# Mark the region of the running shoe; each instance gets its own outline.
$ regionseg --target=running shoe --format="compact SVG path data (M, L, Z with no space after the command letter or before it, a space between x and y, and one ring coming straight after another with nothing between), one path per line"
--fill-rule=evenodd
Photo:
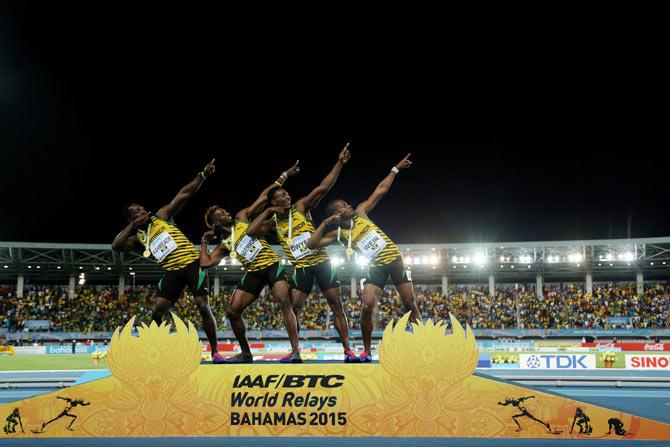
M282 363L303 363L302 359L301 358L300 353L290 353L285 356L280 358L279 361Z
M360 358L351 350L349 350L345 352L344 363L360 363Z
M360 362L368 363L372 361L372 355L366 351L365 351L359 356Z
M253 356L249 353L241 353L234 356L223 359L223 363L228 364L253 363Z
M212 363L215 364L219 364L226 363L226 358L220 353L218 352L212 355Z

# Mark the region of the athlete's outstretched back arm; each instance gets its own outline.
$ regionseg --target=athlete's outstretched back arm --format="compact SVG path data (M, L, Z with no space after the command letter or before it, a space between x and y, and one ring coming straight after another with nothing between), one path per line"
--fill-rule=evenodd
M300 170L299 165L299 160L297 160L295 164L290 168L282 173L278 179L264 189L252 205L239 211L236 216L236 219L246 222L249 222L250 218L260 212L267 203L267 195L270 190L278 186L282 186L287 179L297 174Z
M170 203L162 207L156 214L157 217L163 220L168 220L178 213L183 207L186 202L197 192L207 176L215 172L215 159L212 159L212 161L206 165L196 178L183 187L172 200Z
M337 230L333 230L325 234L326 229L331 225L339 223L340 219L340 214L334 214L323 221L315 230L310 237L306 245L308 249L313 249L325 247L337 241Z
M124 228L115 238L112 244L112 249L119 251L129 251L135 248L138 241L136 235L137 228L145 224L151 218L151 212L137 217Z
M384 179L378 185L368 199L361 203L356 208L356 213L360 215L365 216L369 213L389 190L397 174L400 169L405 169L411 166L412 163L409 159L411 152L406 157L399 162Z
M214 232L210 230L205 233L201 239L200 262L200 266L203 268L209 268L219 264L226 254L227 250L220 244L210 253L208 249L208 245L214 238Z
M264 233L264 223L274 214L283 212L285 209L281 207L268 207L255 217L248 227L247 232L249 236L257 238L262 236Z
M321 184L314 189L306 196L300 199L296 203L296 207L302 212L308 211L316 207L321 199L325 196L335 183L343 167L350 159L349 143L348 142L339 154L338 160L329 173L322 181Z

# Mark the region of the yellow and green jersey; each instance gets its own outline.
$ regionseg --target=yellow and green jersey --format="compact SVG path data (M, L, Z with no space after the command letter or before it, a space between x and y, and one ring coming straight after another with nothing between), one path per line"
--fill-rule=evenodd
M136 234L139 242L147 249L151 252L152 256L157 260L162 269L169 271L174 271L179 270L189 265L194 261L199 259L199 253L195 247L177 227L174 223L165 221L154 216L152 216L146 231L142 230L138 230ZM148 244L147 241L147 232L148 234Z
M261 270L275 263L279 262L279 257L264 238L255 238L248 235L247 231L250 224L236 219L233 224L233 228L231 232L231 236L221 243L230 251L234 249L237 253L236 259L241 262L246 269L251 272Z
M377 226L370 220L361 216L355 215L352 219L352 223L351 228L341 228L340 237L340 242L347 246L351 234L351 247L357 250L369 259L371 267L387 265L392 262L401 254L399 249L395 243Z
M322 248L310 250L306 245L315 229L310 214L305 215L298 210L295 206L292 206L287 217L282 219L278 218L275 219L276 231L280 244L286 256L294 267L299 268L304 268L320 264L328 259L328 254L326 249ZM290 233L291 239L289 244L289 223L291 227Z

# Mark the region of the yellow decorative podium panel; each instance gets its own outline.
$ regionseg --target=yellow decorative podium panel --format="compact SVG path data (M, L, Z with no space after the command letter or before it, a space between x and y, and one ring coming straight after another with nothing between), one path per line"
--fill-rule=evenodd
M670 440L670 425L605 408L473 375L479 359L473 332L451 317L452 334L446 334L446 325L441 322L412 324L411 331L407 331L408 313L395 326L388 324L379 347L380 364L300 364L200 365L201 348L195 328L174 316L175 331L167 324L138 327L138 336L132 336L133 319L113 335L107 361L112 376L0 407L0 416L6 421L4 437L278 436L432 437L629 439Z

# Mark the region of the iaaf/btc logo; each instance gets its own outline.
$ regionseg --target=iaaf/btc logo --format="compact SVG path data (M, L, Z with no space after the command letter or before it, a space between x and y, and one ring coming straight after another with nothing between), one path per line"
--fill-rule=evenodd
M595 355L591 354L582 354L584 355L572 354L557 355L555 354L520 354L520 362L521 368L528 369L595 369L596 366Z

